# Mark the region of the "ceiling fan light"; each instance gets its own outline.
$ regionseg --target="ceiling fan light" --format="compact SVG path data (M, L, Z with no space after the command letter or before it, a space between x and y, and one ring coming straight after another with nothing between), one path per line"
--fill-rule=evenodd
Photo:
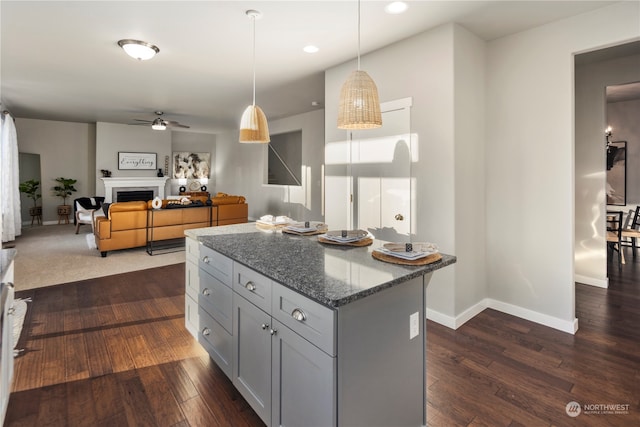
M152 44L143 41L128 39L124 39L119 41L118 40L118 45L123 48L126 53L133 58L140 60L147 60L153 58L155 54L159 53L159 48Z
M259 106L255 105L249 105L245 110L241 118L239 140L240 143L266 143L270 142L269 130L266 116Z
M165 130L166 128L166 126L162 119L158 118L154 120L151 126L153 130Z
M341 90L338 114L338 128L343 129L368 129L377 128L382 126L382 122L379 98L376 84L366 71L359 70L355 70L350 75L343 85Z

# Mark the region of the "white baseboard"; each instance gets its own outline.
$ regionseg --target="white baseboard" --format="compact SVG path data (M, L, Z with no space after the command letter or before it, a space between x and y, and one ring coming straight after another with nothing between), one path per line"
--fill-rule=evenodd
M486 309L489 308L546 326L568 333L573 334L578 330L578 319L576 318L572 321L568 321L510 304L488 298L486 298L468 309L456 317L446 315L431 309L426 309L426 315L427 319L435 322L452 329L457 329L469 320Z
M599 279L581 275L576 274L575 276L574 274L574 281L580 283L603 288L608 288L608 278L604 279Z

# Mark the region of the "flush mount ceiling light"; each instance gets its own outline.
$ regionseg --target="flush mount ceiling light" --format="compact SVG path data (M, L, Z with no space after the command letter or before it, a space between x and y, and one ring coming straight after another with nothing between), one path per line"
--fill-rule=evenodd
M338 129L369 129L381 127L382 123L380 105L376 84L369 75L364 71L360 70L360 0L358 0L358 37L357 70L353 71L343 85L340 94L338 114Z
M152 44L142 41L130 39L124 39L118 41L118 45L123 48L126 53L133 58L140 60L147 60L153 58L160 51L158 47Z
M255 20L261 18L260 12L255 10L247 10L246 14L252 22L253 34L253 103L246 108L241 118L239 138L239 143L269 143L270 139L267 120L265 115L261 108L255 104L256 81L255 62Z

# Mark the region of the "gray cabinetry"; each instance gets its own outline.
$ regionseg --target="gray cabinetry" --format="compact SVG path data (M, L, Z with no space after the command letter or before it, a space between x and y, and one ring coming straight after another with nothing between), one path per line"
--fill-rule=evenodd
M271 408L271 328L271 317L266 313L242 297L236 296L233 301L234 323L233 352L233 383L247 401L266 424L270 426Z
M424 266L408 267L379 262L371 256L372 248L356 248L349 250L319 245L316 239L258 232L251 223L186 232L198 249L199 257L191 257L187 251L186 323L212 358L230 377L234 385L268 426L304 427L309 426L426 426L425 291L433 271L454 263L455 257L444 254L442 261Z
M335 358L316 346L308 338L318 342L333 350L333 311L289 290L240 264L234 262L233 335L233 384L267 425L300 427L307 426L335 426L336 414L336 397ZM293 328L288 327L284 322L289 322Z
M336 358L330 356L276 320L272 320L272 327L275 332L272 342L272 426L298 427L313 426L331 426L336 425Z

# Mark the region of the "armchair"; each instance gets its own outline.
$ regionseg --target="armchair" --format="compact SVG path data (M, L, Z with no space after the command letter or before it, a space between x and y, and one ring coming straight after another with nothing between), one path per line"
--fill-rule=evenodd
M87 197L82 197L74 200L74 223L76 226L75 234L78 234L80 225L85 224L90 224L92 227L92 232L94 228L95 217L104 216L104 212L100 209L105 197L95 197L91 198Z

